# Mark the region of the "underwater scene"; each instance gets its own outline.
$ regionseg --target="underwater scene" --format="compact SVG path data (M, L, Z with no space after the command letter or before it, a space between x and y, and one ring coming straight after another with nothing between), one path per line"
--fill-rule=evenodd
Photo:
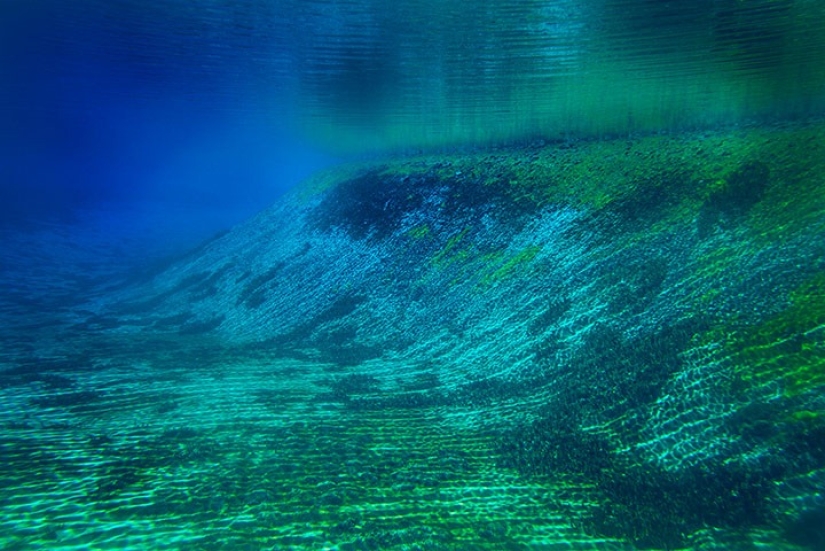
M197 0L83 0L0 2L0 550L341 550L439 551L825 550L825 3L819 0L472 0Z

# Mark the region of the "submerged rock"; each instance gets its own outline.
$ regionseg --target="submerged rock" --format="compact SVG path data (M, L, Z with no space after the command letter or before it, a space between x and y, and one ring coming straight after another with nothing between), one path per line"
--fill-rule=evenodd
M453 430L493 435L488 449L501 469L532 483L588 488L570 515L588 535L629 541L641 548L680 548L716 529L736 534L778 526L783 515L799 516L798 497L816 490L815 473L825 469L825 459L816 440L823 430L825 235L825 134L821 125L750 129L496 150L492 152L395 159L329 171L314 178L278 204L146 282L99 302L94 315L119 321L117 332L177 334L182 338L214 338L240 353L294 359L326 366L326 372L295 372L295 386L311 380L317 389L314 407L368 417L383 411L438 416ZM374 485L413 495L429 483L399 483L384 473L373 475ZM339 506L361 498L329 493L318 498L325 507ZM760 422L779 429L758 431L746 413L762 403ZM389 461L387 452L373 451L369 461ZM502 528L484 538L501 538L512 530ZM466 473L449 471L451 484ZM423 471L438 462L420 459Z

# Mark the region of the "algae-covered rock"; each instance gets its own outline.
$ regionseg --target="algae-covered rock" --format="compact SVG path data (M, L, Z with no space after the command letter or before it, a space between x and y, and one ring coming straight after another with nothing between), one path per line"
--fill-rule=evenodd
M643 548L684 548L702 541L781 541L785 519L803 518L825 466L821 447L825 336L821 299L825 257L825 134L820 124L510 147L484 152L384 159L323 173L268 210L146 282L97 305L97 315L119 320L118 334L170 334L217 339L236 353L295 359L318 367L293 374L295 386L315 384L317 404L353 415L437 419L441 430L486 439L481 454L493 458L497 474L544 487L566 505L545 505L585 538L605 538ZM433 457L419 458L424 480L433 481ZM334 500L320 496L322 508L359 501L355 495ZM397 489L401 483L376 472L367 478Z

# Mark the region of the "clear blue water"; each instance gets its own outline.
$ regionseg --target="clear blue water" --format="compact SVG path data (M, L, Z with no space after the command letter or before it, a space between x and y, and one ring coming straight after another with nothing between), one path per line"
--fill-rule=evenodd
M483 2L337 2L298 0L272 2L96 1L66 3L40 0L29 3L4 1L0 31L0 90L4 219L20 210L60 208L97 199L178 199L186 204L235 205L244 213L255 212L316 169L345 155L487 144L528 139L627 134L631 132L699 127L765 118L804 117L822 110L822 13L818 1L708 0L687 4L638 0Z
M825 434L823 308L825 221L821 132L825 93L825 8L818 0L367 1L0 1L0 549L765 549L824 550Z

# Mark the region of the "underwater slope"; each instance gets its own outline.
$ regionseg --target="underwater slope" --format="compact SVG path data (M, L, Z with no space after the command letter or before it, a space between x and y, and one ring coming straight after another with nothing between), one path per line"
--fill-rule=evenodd
M536 144L484 152L400 159L335 169L318 176L270 209L150 278L91 301L68 330L96 373L70 392L48 387L34 404L50 414L82 417L101 467L86 478L98 481L93 497L135 523L158 523L146 532L210 548L263 542L315 549L506 548L735 549L761 543L779 549L820 549L824 538L819 498L825 479L825 134L820 124L583 142ZM25 404L23 380L7 384ZM128 408L140 412L140 433ZM146 495L168 497L163 508Z
M813 126L570 144L553 144L476 154L391 161L321 176L281 204L212 244L197 258L161 275L138 297L119 303L117 318L188 334L208 332L229 341L287 357L329 364L335 376L334 398L345 407L372 410L399 405L411 408L436 406L456 411L456 424L483 425L502 434L497 451L503 463L529 476L573 476L594 483L604 500L647 518L664 498L687 523L679 530L767 523L782 507L776 482L825 467L825 433L821 393L825 379L825 173L822 128ZM618 520L607 516L593 521L608 536L627 536ZM634 494L645 503L621 503L624 492Z

